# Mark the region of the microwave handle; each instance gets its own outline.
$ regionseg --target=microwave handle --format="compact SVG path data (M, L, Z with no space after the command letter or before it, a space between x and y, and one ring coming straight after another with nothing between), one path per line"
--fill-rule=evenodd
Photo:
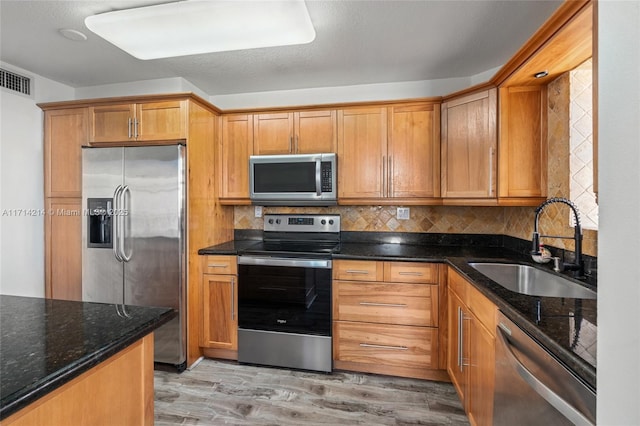
M316 160L316 173L315 177L316 183L316 194L319 198L320 197L322 193L321 182L321 158L320 158Z

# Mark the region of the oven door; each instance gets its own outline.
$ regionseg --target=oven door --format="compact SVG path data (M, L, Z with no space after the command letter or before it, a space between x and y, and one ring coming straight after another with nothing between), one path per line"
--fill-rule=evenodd
M247 329L324 336L331 336L331 281L332 261L327 259L278 258L263 256L238 256L238 320L240 329Z

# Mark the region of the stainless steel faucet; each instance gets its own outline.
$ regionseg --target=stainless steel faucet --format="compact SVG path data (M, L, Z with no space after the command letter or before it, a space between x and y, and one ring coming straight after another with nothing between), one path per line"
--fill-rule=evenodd
M540 255L540 237L551 238L574 239L575 247L575 258L574 263L562 263L562 270L572 270L575 278L584 278L584 263L582 257L582 232L578 210L573 202L565 198L552 198L547 200L535 209L535 215L534 230L532 240L532 255ZM560 236L540 235L539 230L539 217L543 210L549 205L555 203L562 203L568 205L573 212L575 222L574 233L574 237Z

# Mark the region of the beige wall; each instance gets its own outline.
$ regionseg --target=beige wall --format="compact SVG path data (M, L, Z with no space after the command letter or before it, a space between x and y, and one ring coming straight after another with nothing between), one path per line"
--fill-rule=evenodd
M470 207L448 206L410 206L410 220L396 220L396 206L337 206L328 208L304 208L264 207L264 213L341 213L342 231L412 232L443 233L503 234L529 240L533 231L535 207ZM567 73L557 79L549 85L548 98L548 140L549 144L548 191L549 197L569 197L569 74ZM569 211L566 205L556 204L547 207L540 219L540 232L550 235L573 235L573 229L569 224ZM263 218L254 218L254 206L237 206L235 210L235 229L263 229ZM593 256L597 256L597 231L584 230L583 253ZM573 241L561 239L542 240L552 246L573 250Z

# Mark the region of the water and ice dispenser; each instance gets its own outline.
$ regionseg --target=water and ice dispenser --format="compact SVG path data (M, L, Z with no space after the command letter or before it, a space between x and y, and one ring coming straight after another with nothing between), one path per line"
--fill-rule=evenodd
M87 224L88 228L87 237L87 247L92 248L113 248L112 237L113 209L113 198L87 198L88 217Z

